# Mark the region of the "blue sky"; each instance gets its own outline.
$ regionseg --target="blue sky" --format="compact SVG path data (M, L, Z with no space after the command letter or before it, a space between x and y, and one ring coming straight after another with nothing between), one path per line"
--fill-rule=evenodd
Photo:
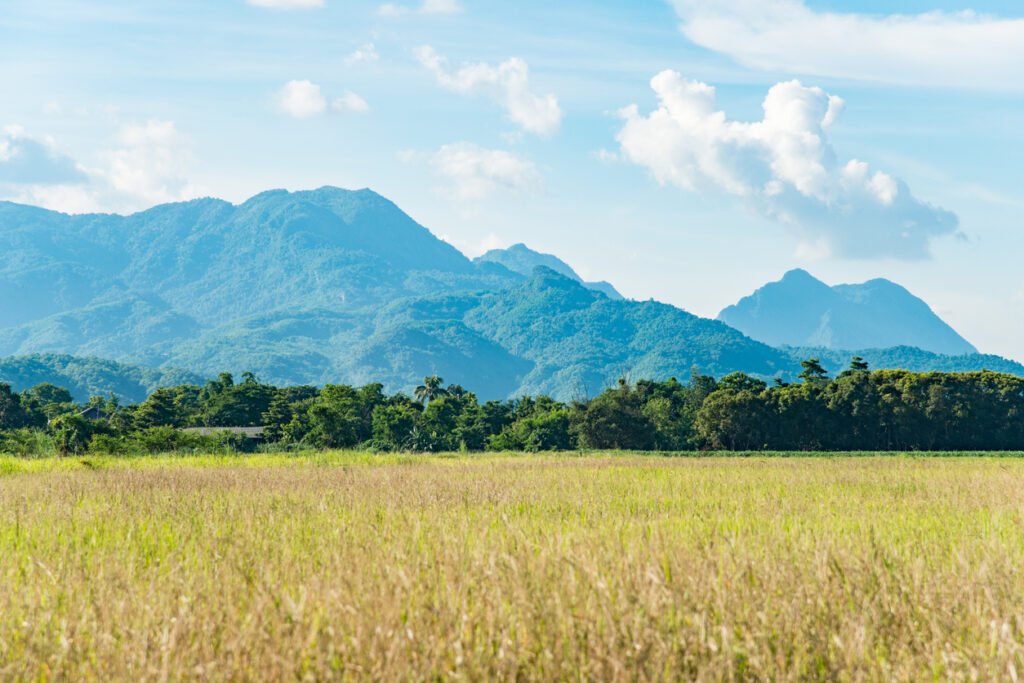
M201 0L110 2L7 0L0 18L0 197L71 211L133 211L164 201L208 195L239 201L267 188L372 187L468 254L517 242L562 256L588 279L608 279L629 297L661 299L707 317L792 267L803 267L831 284L887 276L921 296L981 350L1024 360L1024 196L1020 192L1024 147L1024 10L1012 2L784 0L651 0L634 2L407 0L390 4L346 0Z

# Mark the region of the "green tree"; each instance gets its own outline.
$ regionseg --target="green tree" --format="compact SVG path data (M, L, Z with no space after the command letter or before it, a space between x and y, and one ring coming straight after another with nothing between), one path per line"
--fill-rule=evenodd
M828 372L821 364L819 358L811 358L801 362L802 371L799 376L805 383L812 384L820 384L828 380Z
M599 449L630 449L643 450L650 449L654 443L654 426L642 410L641 396L625 380L621 380L617 389L609 389L588 403L579 407L574 411L573 428L580 448Z
M134 425L141 429L164 426L182 426L182 420L176 404L177 391L170 388L162 388L155 391L139 406L134 415Z
M869 363L859 356L854 356L851 361L847 372L869 372Z
M372 418L372 432L373 442L378 448L395 451L422 450L424 443L422 420L422 407L407 400L393 400L375 407Z
M443 379L439 376L435 374L424 378L423 384L416 387L414 394L417 400L421 403L428 403L444 395L448 392L443 386Z
M10 385L5 383L0 383L0 429L15 429L24 426L25 418L25 413L19 396L12 391Z
M91 427L87 420L76 414L66 414L55 417L51 424L51 429L56 447L59 453L64 456L81 453L87 449L91 434Z

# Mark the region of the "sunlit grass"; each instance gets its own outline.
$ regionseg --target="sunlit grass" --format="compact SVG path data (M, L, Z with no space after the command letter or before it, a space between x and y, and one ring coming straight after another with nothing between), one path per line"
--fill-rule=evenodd
M284 455L0 460L0 556L0 678L123 679L437 678L616 679L825 678L829 679L1012 678L1024 670L1024 460L1002 458L880 457L804 458L674 458L626 455L389 456L343 453Z

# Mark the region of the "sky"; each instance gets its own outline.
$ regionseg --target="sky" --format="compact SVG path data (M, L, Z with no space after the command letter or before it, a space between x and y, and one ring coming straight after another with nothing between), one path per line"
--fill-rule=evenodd
M967 0L637 0L627 1L339 0L3 0L0 21L0 198L71 212L133 212L163 202L214 195L237 203L270 188L370 187L470 256L516 243L561 256L587 280L607 279L629 298L661 300L708 317L791 268L803 268L830 284L888 277L919 295L981 351L1024 360L1024 11L1018 2Z

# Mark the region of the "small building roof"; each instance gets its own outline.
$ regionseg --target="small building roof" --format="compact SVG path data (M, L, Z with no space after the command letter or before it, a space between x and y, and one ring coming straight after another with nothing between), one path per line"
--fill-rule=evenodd
M262 438L265 432L265 427L261 426L253 427L205 427L185 428L183 432L204 436L216 435L225 432L242 436L253 439Z

